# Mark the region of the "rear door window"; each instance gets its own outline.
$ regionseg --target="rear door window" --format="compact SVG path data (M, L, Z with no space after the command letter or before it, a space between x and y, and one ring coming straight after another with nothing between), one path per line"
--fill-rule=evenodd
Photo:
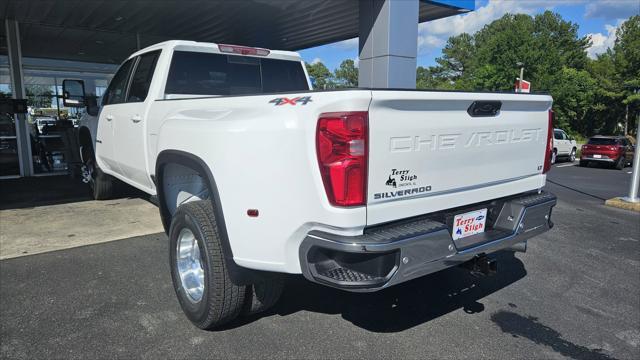
M301 62L273 59L197 52L175 51L172 60L165 90L165 94L220 95L258 94L269 92L309 90Z
M122 103L125 101L126 92L130 73L133 65L134 59L129 59L124 63L116 73L110 83L108 88L105 93L103 97L103 105L108 105Z
M133 75L132 78L128 96L127 98L127 102L141 102L146 99L154 72L160 51L156 51L147 53L140 56Z

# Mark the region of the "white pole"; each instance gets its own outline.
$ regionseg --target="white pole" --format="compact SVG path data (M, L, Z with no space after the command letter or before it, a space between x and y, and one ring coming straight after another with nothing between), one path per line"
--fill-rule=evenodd
M622 198L622 200L635 203L640 202L640 198L638 198L638 190L640 182L640 143L637 141L640 140L640 121L637 121L636 143L635 147L633 165L633 172L632 174L628 197Z

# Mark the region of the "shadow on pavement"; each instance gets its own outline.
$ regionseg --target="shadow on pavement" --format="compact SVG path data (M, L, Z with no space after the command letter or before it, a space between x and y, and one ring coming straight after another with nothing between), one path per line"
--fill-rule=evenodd
M29 177L24 178L0 180L0 210L28 208L39 206L63 204L93 200L88 185L84 183L79 179L70 177L69 175L61 175L57 176ZM122 189L116 198L142 198L148 200L149 196L146 194L123 184Z
M510 252L496 253L499 269L495 276L487 278L475 278L462 268L455 267L374 293L352 293L330 288L312 283L301 277L293 277L288 280L283 295L273 311L263 314L262 318L276 314L284 316L300 311L309 311L330 314L341 314L344 319L359 327L374 332L386 333L402 331L429 321L461 308L468 314L478 313L484 311L484 306L479 300L511 284L524 277L526 273L523 263ZM243 319L230 327L237 327L256 320L259 316Z
M491 315L491 320L498 325L504 333L508 333L515 337L524 337L536 343L550 347L555 351L567 357L575 359L585 359L604 360L613 358L602 352L602 349L590 349L586 347L574 344L567 340L563 339L561 334L557 331L539 322L537 317L529 316L524 316L508 311L499 311Z

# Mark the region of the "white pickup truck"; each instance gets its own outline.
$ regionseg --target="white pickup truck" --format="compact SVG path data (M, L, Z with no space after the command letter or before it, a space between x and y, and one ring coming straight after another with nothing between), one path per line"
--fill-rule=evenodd
M91 184L96 200L111 196L117 179L157 197L161 218L169 237L172 279L180 303L188 318L200 328L216 327L241 315L263 310L274 304L282 291L284 273L301 274L310 281L350 291L375 291L453 266L464 265L476 273L488 274L496 270L495 261L487 255L499 250L524 251L528 239L550 229L555 196L542 190L550 164L553 144L552 99L547 95L371 89L313 91L302 60L297 53L228 45L169 40L131 54L114 76L99 107L84 94L82 81L65 80L64 98L67 105L87 106L91 115L84 118L78 131L85 180Z

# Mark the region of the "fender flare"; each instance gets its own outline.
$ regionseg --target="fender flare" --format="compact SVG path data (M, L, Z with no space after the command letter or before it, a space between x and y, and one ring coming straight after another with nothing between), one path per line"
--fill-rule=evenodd
M187 152L176 150L163 150L158 154L155 167L155 175L153 179L156 184L158 205L163 226L168 236L171 222L171 217L164 198L163 183L163 174L164 166L169 163L176 163L190 168L196 171L204 177L208 186L211 200L221 242L224 260L231 279L237 285L246 285L256 283L260 278L260 271L245 268L240 266L235 263L228 235L223 211L217 186L213 175L210 169L202 159L195 155Z

